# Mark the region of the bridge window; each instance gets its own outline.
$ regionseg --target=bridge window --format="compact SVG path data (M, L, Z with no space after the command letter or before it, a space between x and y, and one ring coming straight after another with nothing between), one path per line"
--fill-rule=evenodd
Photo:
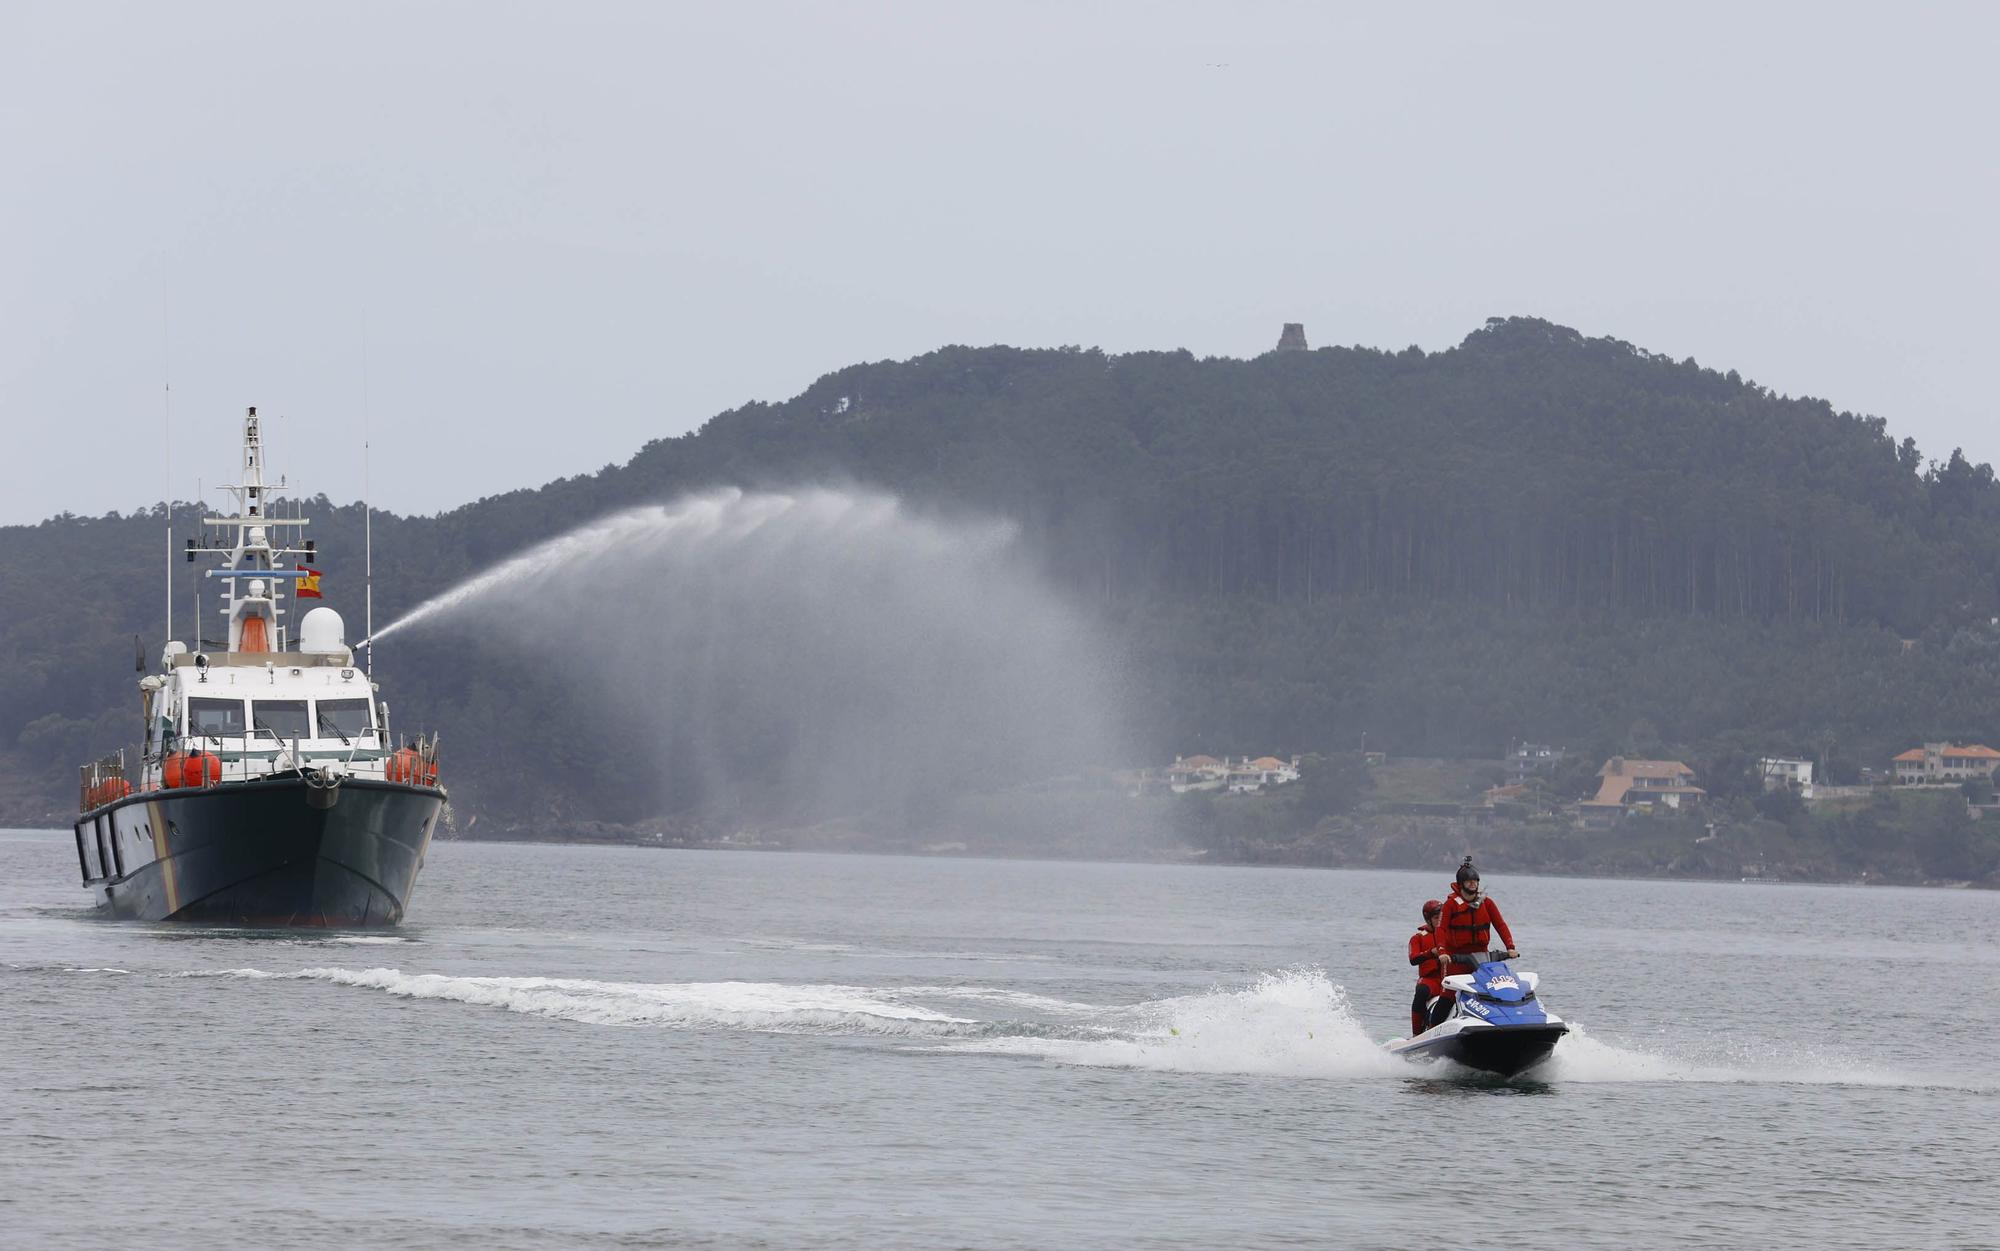
M259 699L252 703L252 724L259 736L274 735L285 742L312 737L305 700L281 700Z
M370 728L369 700L362 699L321 699L316 701L316 718L319 737L353 739L361 736Z
M197 737L241 737L245 731L244 703L240 700L195 697L188 700L188 715L189 735Z

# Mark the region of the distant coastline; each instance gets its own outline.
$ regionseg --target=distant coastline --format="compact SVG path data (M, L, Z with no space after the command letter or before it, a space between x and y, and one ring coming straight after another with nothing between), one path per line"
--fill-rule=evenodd
M510 830L458 835L454 841L545 843L559 845L638 847L671 850L912 856L944 858L1162 864L1223 867L1274 867L1443 873L1463 850L1447 850L1447 836L1427 836L1397 845L1405 854L1386 854L1375 857L1316 854L1305 848L1271 848L1240 855L1220 854L1189 846L1135 847L1098 851L1055 844L1013 845L942 839L923 840L807 837L799 831L740 832L730 837L673 836L645 827L610 827L596 824L573 830ZM1789 885L1889 886L1910 888L2000 890L2000 881L1898 876L1867 872L1742 875L1684 865L1649 866L1633 863L1610 866L1519 861L1497 848L1484 849L1476 843L1466 846L1490 872L1594 880L1654 880ZM1419 848L1436 846L1436 854L1421 854Z
M1423 860L1314 858L1298 854L1276 853L1232 858L1192 847L1130 848L1117 852L1094 852L1056 846L1013 846L946 841L910 842L887 839L873 841L791 838L785 833L706 838L658 837L647 827L617 828L595 824L574 830L511 829L441 837L440 841L535 844L732 852L907 856L951 859L1156 864L1227 868L1258 867L1443 873L1455 852ZM1651 870L1638 867L1596 868L1544 863L1522 864L1474 845L1471 849L1493 873L1586 880L1642 880L1784 885L1868 886L1954 890L2000 890L2000 881L1887 876L1876 874L1752 877L1670 868ZM64 827L0 821L0 832L45 835L53 846L62 846L72 833Z

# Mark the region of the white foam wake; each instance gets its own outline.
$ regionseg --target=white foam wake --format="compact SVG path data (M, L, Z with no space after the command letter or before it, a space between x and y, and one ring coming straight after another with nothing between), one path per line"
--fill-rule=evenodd
M1330 1078L1408 1073L1405 1063L1388 1055L1365 1033L1348 1005L1344 991L1317 969L1306 968L1265 975L1243 990L1223 989L1143 1003L1128 1008L1100 1010L1096 1022L1104 1037L1021 1035L975 1038L948 1044L952 1049L1034 1056L1069 1064L1197 1073L1222 1073Z
M375 968L312 967L284 973L245 968L175 975L325 982L412 999L448 1001L586 1024L895 1038L935 1051L1029 1057L1060 1064L1173 1072L1329 1079L1470 1076L1453 1066L1406 1061L1390 1055L1368 1036L1340 988L1314 967L1262 975L1249 985L1124 1005L1098 1005L1007 988L971 985L865 986L755 982L638 983L543 977L457 976ZM2000 1082L1874 1069L1837 1055L1742 1042L1720 1050L1692 1039L1669 1051L1614 1046L1573 1023L1552 1057L1522 1080L1563 1083L1737 1083L1949 1088L1981 1092L2000 1091Z
M1882 1087L1934 1087L1980 1091L2000 1090L2000 1080L1967 1081L1959 1078L1869 1067L1841 1054L1813 1049L1744 1042L1725 1048L1685 1046L1677 1050L1657 1051L1626 1048L1595 1038L1584 1028L1571 1022L1571 1033L1560 1042L1549 1062L1530 1075L1541 1081L1583 1083L1689 1083L1831 1085Z
M729 982L695 983L627 983L565 978L456 976L406 973L392 968L348 969L322 966L282 974L253 969L227 970L228 975L256 979L312 980L383 991L400 997L452 1001L565 1020L604 1025L646 1025L786 1032L905 1035L943 1035L975 1023L901 1001L887 993L854 986Z
M898 995L921 999L927 998L1007 1005L1032 1012L1076 1020L1095 1020L1117 1011L1097 1005L997 987L936 985L903 987L896 991Z

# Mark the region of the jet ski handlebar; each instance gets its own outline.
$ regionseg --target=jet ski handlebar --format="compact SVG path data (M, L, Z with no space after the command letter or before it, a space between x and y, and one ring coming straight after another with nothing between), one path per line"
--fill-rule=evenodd
M1519 951L1502 949L1479 953L1460 953L1449 958L1454 967L1461 961L1466 961L1472 967L1488 963L1492 963L1519 958Z

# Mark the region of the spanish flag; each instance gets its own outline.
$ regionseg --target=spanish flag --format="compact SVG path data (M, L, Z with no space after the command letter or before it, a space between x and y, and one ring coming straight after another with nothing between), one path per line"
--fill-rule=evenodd
M294 568L304 575L296 580L295 589L295 597L299 599L312 598L322 598L320 586L320 571L299 565Z

